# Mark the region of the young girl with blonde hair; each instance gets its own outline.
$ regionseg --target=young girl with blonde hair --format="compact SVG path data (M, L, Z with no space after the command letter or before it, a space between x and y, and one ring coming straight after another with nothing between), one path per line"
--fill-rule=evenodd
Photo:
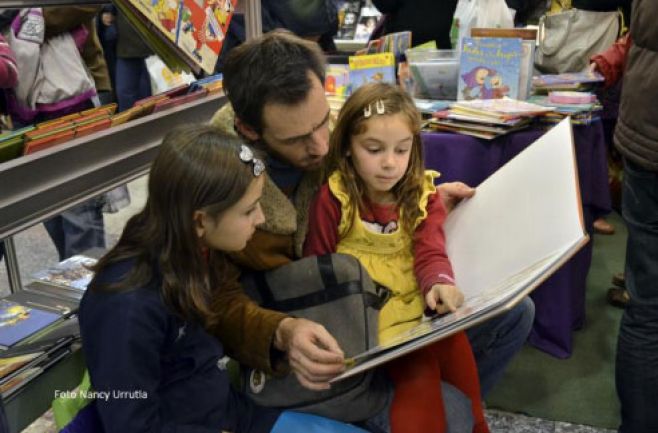
M379 343L384 343L419 323L426 308L441 313L455 311L463 301L463 295L454 285L453 273L445 250L445 241L442 226L446 213L434 183L439 174L424 168L423 151L420 134L420 116L411 98L396 86L379 83L362 86L347 100L341 111L331 138L328 166L328 182L322 186L311 208L309 231L305 246L305 255L318 255L335 252L350 254L358 258L374 280L390 288L393 294L379 315ZM477 371L471 347L464 332L460 332L387 364L387 370L395 385L395 394L390 413L392 433L410 432L442 432L446 430L445 416L440 384L441 380L451 383L471 399L475 433L485 433L489 431L482 411Z

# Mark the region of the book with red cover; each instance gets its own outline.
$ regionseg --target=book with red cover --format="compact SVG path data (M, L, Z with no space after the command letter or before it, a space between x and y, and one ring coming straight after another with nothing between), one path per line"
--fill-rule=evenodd
M75 137L82 137L111 127L112 123L111 119L108 117L103 117L105 118L100 118L92 122L77 126L75 132Z
M32 154L38 151L46 149L53 146L67 141L73 138L75 134L74 128L58 131L51 131L51 133L36 139L28 140L25 145L24 155Z
M195 92L174 98L164 100L157 102L154 108L153 112L159 112L173 107L205 97L208 93L206 89L202 89Z

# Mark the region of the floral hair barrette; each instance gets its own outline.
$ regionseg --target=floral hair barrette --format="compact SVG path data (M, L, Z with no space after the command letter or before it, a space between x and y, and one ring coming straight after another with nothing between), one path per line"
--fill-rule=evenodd
M380 115L385 114L386 110L386 108L383 100L380 99L375 102L375 112ZM364 107L364 111L363 109L365 119L366 118L370 118L373 114L372 109L372 104L368 104L368 106Z
M240 148L239 156L241 161L248 163L253 163L253 175L256 177L260 176L265 170L265 166L264 162L260 159L255 157L253 151L246 145L242 144Z

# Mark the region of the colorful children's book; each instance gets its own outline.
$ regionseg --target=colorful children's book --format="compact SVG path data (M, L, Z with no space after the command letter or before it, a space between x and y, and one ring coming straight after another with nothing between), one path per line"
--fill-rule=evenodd
M20 369L31 363L38 358L44 357L45 352L36 352L27 354L4 358L0 358L0 382L3 382L9 379Z
M522 40L522 49L518 99L525 100L529 97L532 89L532 80L536 45L537 31L534 29L525 29L517 28L513 29L491 28L471 28L471 37L521 38Z
M514 99L518 99L521 68L522 44L521 39L513 38L463 38L460 56L460 66L458 90L458 100L487 99L498 99L506 96Z
M396 83L395 68L395 61L393 53L387 52L360 56L349 56L349 66L350 70L349 75L350 79L351 91L353 92L359 87L367 83L374 82Z
M533 85L537 87L544 87L560 85L568 85L587 84L603 82L605 80L603 76L597 72L589 71L584 72L555 74L553 75L541 75L533 77Z
M88 268L95 264L97 260L93 258L80 255L75 255L47 269L38 272L33 275L36 279L50 283L82 291L86 290L93 276L93 272Z
M136 29L170 69L176 72L191 69L196 73L203 71L208 74L213 74L237 0L116 0L115 4L126 16Z
M53 312L27 306L11 301L4 299L0 299L0 347L5 349L10 347L42 329L50 325L61 318L61 315Z
M412 42L412 32L408 31L401 32L397 32L388 34L380 38L381 42L378 48L378 52L392 52L394 55L397 62L401 61L403 55L411 48Z
M349 93L349 82L350 70L348 65L342 64L328 64L325 69L325 90L326 94L344 96Z

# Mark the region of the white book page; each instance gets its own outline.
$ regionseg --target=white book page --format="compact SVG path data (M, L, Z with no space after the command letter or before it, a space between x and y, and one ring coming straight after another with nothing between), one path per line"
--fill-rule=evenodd
M458 286L466 298L484 293L510 276L515 275L553 253L576 243L585 237L571 125L568 118L554 127L483 182L478 188L474 197L463 202L449 214L444 227L447 245L447 252L452 264Z

